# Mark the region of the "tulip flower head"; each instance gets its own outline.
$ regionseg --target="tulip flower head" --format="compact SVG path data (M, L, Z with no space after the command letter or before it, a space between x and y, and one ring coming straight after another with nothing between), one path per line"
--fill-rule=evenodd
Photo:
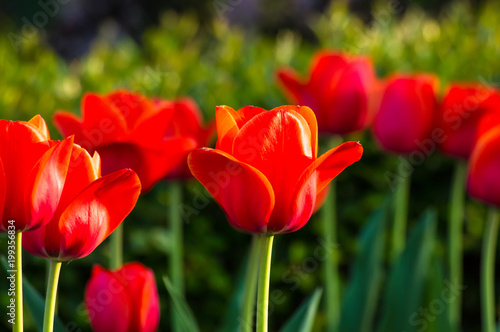
M74 143L72 147L70 161L67 174L59 203L51 220L44 226L23 235L23 247L32 254L39 257L63 261L81 258L89 254L108 237L131 211L135 205L139 196L141 188L140 182L136 173L129 169L124 169L101 177L99 153L94 153L93 157L84 149Z
M373 127L374 136L383 149L389 152L400 154L408 154L419 149L423 141L429 139L434 122L436 107L436 100L435 93L438 83L438 79L431 75L423 74L411 76L398 74L390 78L386 83L386 87L382 97L380 107L375 116Z
M0 230L5 233L9 227L8 221L12 221L16 231L26 231L33 230L44 225L50 221L59 202L67 172L71 151L72 137L61 142L51 141L45 121L38 115L27 122L21 121L12 121L0 120L0 216L2 217Z
M371 61L365 57L356 57L340 53L320 51L315 56L310 71L310 76L308 80L301 80L295 70L287 68L279 70L277 74L278 81L292 103L310 107L314 111L318 121L319 132L333 134L344 134L363 129L371 123L373 110L373 105L375 101L377 84L375 72Z
M195 150L189 154L188 163L193 174L205 187L224 210L230 224L236 229L253 233L264 233L275 234L292 232L304 226L311 216L318 195L327 184L348 166L360 159L363 147L357 142L348 142L330 150L318 158L318 131L315 115L309 107L281 106L269 111L256 107L248 106L236 111L226 106L220 106L216 108L217 149L206 148Z
M196 102L192 98L185 97L174 101L162 100L155 101L155 108L172 108L172 117L166 130L165 138L172 139L179 137L191 138L195 143L197 148L207 146L215 128L213 123L204 126L203 121L202 114ZM187 164L187 157L190 151L187 149L181 163L174 169L168 173L167 179L191 178L192 176Z
M487 131L478 138L469 160L468 179L468 191L470 195L489 204L500 207L500 127L497 123L497 126Z
M159 297L153 271L138 263L127 263L118 270L114 271L107 270L97 265L93 268L91 277L85 291L85 302L94 332L156 332L159 321Z
M451 156L464 159L469 158L478 135L478 127L482 118L490 113L500 113L500 94L494 88L473 84L464 85L454 84L448 90L439 108L437 123L439 128L443 129L446 138L440 145L441 150L445 153Z
M117 91L106 95L88 94L84 96L82 106L82 120L68 112L57 112L54 117L54 123L64 136L75 135L75 142L88 150L92 155L94 151L99 152L102 160L102 168L103 176L124 168L131 168L136 172L141 180L143 192L150 190L155 184L183 162L187 153L197 147L196 141L189 137L166 137L165 134L171 123L174 111L171 105L156 107L152 101L141 95L125 91Z

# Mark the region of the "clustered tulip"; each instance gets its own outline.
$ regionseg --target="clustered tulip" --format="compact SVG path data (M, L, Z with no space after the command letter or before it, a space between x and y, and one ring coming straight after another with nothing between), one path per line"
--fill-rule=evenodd
M302 80L293 69L285 68L278 71L278 81L292 103L310 107L314 111L317 118L319 132L333 134L345 134L362 129L370 125L376 105L378 84L376 78L374 69L370 59L366 57L357 57L341 53L323 51L317 53L312 62L308 79Z
M478 133L478 128L482 119L492 113L500 113L500 94L493 88L476 84L454 84L449 87L440 105L437 115L437 127L442 129L446 138L440 145L440 149L446 154L455 157L463 159L468 159L472 152Z
M181 106L170 103L156 103L139 94L123 91L118 91L102 96L88 93L84 96L82 104L82 120L68 112L57 112L53 118L56 126L64 136L75 135L75 142L92 153L98 151L102 160L102 170L104 175L125 168L131 168L137 173L141 181L143 193L150 190L154 185L182 163L185 159L188 152L198 147L198 142L191 137L172 136L172 120L179 107L188 107L185 102L180 102Z
M206 148L193 151L189 156L188 163L193 175L202 183L224 210L231 225L236 229L253 233L263 233L276 234L297 231L308 221L313 211L317 196L327 184L348 166L359 160L362 154L362 146L355 142L348 142L330 150L318 158L318 134L316 118L310 108L295 106L280 106L269 111L256 107L248 106L236 111L227 106L220 106L216 108L217 149Z
M393 153L408 154L419 149L421 142L429 138L432 132L437 104L435 94L438 87L438 80L435 76L426 74L412 75L397 74L387 80L379 108L375 116L373 126L373 132L376 139L381 146L386 150Z
M85 291L85 303L88 311L91 324L95 332L153 332L157 331L160 316L159 309L159 297L153 271L138 263L127 263L115 272L105 269L98 265L94 266L91 277Z
M135 205L140 193L141 187L139 179L136 173L129 169L124 169L101 177L100 158L97 152L92 158L86 150L75 144L72 148L70 161L59 204L51 220L44 226L25 234L23 241L24 248L32 254L44 258L53 259L61 261L77 259L87 256L105 239L109 236L131 211Z

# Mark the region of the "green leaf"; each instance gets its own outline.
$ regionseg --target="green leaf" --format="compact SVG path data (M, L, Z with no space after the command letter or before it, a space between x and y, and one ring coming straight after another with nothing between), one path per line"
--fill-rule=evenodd
M37 331L42 332L43 330L43 323L45 302L44 299L31 284L23 274L23 295L24 305L26 305L34 321ZM64 325L57 315L55 315L54 320L54 332L65 332L65 328ZM6 259L3 255L1 258L1 263L5 270L5 271L9 270L8 265Z
M388 213L388 204L386 202L371 216L360 237L360 250L353 265L350 281L347 287L342 306L340 326L340 331L361 332L371 331L383 277L384 242L384 234Z
M318 288L295 312L293 316L288 320L280 331L281 332L308 332L312 330L313 325L314 321L318 308L322 293L322 289Z
M244 261L238 272L236 280L236 287L230 299L227 312L219 332L231 332L238 331L240 327L240 323L241 313L243 302L243 298L245 283L246 270L248 263L248 256Z
M407 332L416 331L419 324L418 310L421 304L425 285L427 279L434 248L436 221L436 213L433 211L427 211L412 232L404 250L400 257L395 261L389 275L381 313L381 319L377 331L381 332L392 331L403 331Z
M444 269L442 259L439 259L435 254L432 261L433 270L429 272L425 302L421 307L429 313L424 316L419 316L418 321L418 326L419 330L424 330L428 332L452 331L448 317L449 304L450 300L448 292L451 292L452 296L456 296L454 293L455 289L450 289L448 281L444 279ZM446 295L444 294L444 290L446 290Z
M177 314L180 319L180 323L183 331L190 332L196 332L200 331L195 318L189 306L185 300L177 291L173 286L167 276L163 276L163 280L166 288L169 294L173 301L174 306Z

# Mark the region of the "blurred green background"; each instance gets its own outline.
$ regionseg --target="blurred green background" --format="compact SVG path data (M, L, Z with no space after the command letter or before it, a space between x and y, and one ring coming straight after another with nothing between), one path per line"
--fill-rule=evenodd
M306 74L312 54L322 47L371 56L380 77L396 71L432 71L440 77L442 89L451 81L478 81L494 84L500 81L500 3L493 1L472 4L466 1L413 1L409 4L381 1L364 7L356 2L314 2L314 7L301 16L300 6L285 10L285 2L263 2L254 12L248 11L244 1L221 0L212 2L178 1L162 6L149 2L121 2L114 14L87 21L87 30L80 27L80 44L71 42L78 29L71 30L71 18L79 16L77 2L61 1L58 13L33 33L21 18L33 19L43 8L36 4L26 7L14 2L3 4L0 25L0 119L26 120L39 113L48 121L53 138L61 138L50 122L54 110L69 110L79 114L82 95L87 91L105 93L114 89L125 88L151 96L167 98L189 95L198 102L207 119L213 118L216 105L225 104L237 109L246 105L256 105L268 109L287 103L275 84L274 71L281 66L291 66ZM250 236L236 232L227 224L223 212L209 199L208 205L184 224L185 244L185 269L187 298L203 331L214 331L221 322L234 287L235 279L250 242ZM344 172L338 179L340 268L344 283L348 280L352 261L356 255L360 230L369 216L391 192L384 173L397 167L399 161L377 149L370 132L354 134L347 139L359 140L366 149L362 160ZM167 331L169 327L168 297L160 278L166 273L169 244L167 209L169 198L166 183L160 183L149 193L140 198L138 205L125 222L126 261L138 260L155 270L162 303L160 331ZM299 232L276 237L270 288L283 290L284 296L272 309L270 329L275 331L305 297L321 284L322 275L318 268L305 273L303 264L319 245L320 223L315 215ZM447 208L453 161L435 152L413 174L409 219L411 228L426 207L432 206L438 209L439 222L436 258L441 261L445 258ZM465 236L465 283L463 319L464 331L477 331L479 327L479 254L485 211L481 204L468 200L466 205ZM59 315L64 322L76 322L73 331L90 331L82 303L84 287L94 263L108 265L108 244L106 240L95 252L86 258L63 265L59 291ZM45 290L45 261L24 254L25 274L42 294ZM185 184L184 203L192 207L195 200L208 195L196 181L190 181ZM317 330L325 323L325 313L321 312L316 320ZM0 295L0 303L3 308L8 300L5 290ZM6 278L0 278L1 289L8 289ZM27 316L26 331L34 330ZM3 233L0 247L7 247ZM245 13L256 16L247 21ZM140 22L134 23L136 13Z

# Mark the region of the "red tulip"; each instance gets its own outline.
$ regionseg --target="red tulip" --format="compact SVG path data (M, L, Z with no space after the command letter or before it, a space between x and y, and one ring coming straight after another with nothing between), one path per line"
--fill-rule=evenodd
M314 110L318 123L319 131L332 134L344 134L363 129L371 123L374 98L377 84L374 68L369 58L363 57L356 57L339 53L322 51L315 55L310 71L310 76L308 80L301 80L293 69L286 68L278 71L278 80L292 103L307 106Z
M440 147L443 152L449 155L460 158L468 159L471 153L476 140L479 123L484 116L491 112L500 113L500 95L495 89L475 84L468 85L452 85L446 94L439 108L438 121L438 127L444 130L446 139L441 143Z
M355 142L348 142L330 150L317 159L317 123L313 112L308 107L290 106L282 106L269 111L256 107L249 106L236 111L226 106L218 106L216 112L216 122L218 138L217 149L206 148L193 151L189 156L188 163L193 174L214 197L224 210L231 225L237 229L255 233L285 233L297 230L304 226L312 214L317 196L327 184L348 166L361 158L362 146Z
M118 270L112 271L104 269L98 265L94 266L91 277L85 291L85 302L94 332L156 332L159 321L159 300L157 288L153 271L138 263L127 263Z
M75 134L75 142L88 150L91 154L95 151L99 152L102 159L102 168L105 175L124 168L131 168L136 172L141 180L143 192L150 190L154 184L163 178L183 161L187 152L196 148L196 142L188 137L177 137L166 139L165 133L171 124L173 113L173 107L163 107L155 108L153 102L141 95L123 91L117 91L104 96L93 94L88 94L84 96L82 107L83 119L79 119L71 113L65 112L57 112L54 117L55 126L66 136Z
M203 147L208 145L210 137L214 131L214 125L211 123L203 127L203 121L202 114L194 100L186 97L174 101L162 100L155 101L155 108L172 108L173 113L165 134L166 139L173 139L177 137L184 137L191 138L195 143L197 148ZM183 178L190 178L192 175L187 164L187 157L190 151L187 149L181 163L166 176L170 179Z
M86 150L75 144L72 149L69 167L60 201L52 219L44 226L28 233L23 236L23 245L26 250L36 256L63 261L81 258L89 254L108 237L131 211L135 205L141 190L139 179L133 170L127 169L121 170L102 177L100 173L100 158L96 152L92 158Z
M38 115L27 122L21 121L12 121L0 120L0 216L2 217L0 229L4 233L10 228L8 221L13 220L16 231L29 231L44 225L51 219L59 202L68 166L72 143L72 138L60 142L50 141L49 133L45 121Z
M470 195L492 205L500 206L500 127L497 122L496 127L487 131L486 133L480 136L474 148L469 160L468 181L468 191Z
M419 149L422 142L430 137L433 125L436 108L436 100L435 93L438 83L438 79L431 75L422 74L413 76L399 75L394 76L388 80L381 102L379 110L375 116L373 128L373 132L375 137L383 148L391 152L396 153L408 154Z

